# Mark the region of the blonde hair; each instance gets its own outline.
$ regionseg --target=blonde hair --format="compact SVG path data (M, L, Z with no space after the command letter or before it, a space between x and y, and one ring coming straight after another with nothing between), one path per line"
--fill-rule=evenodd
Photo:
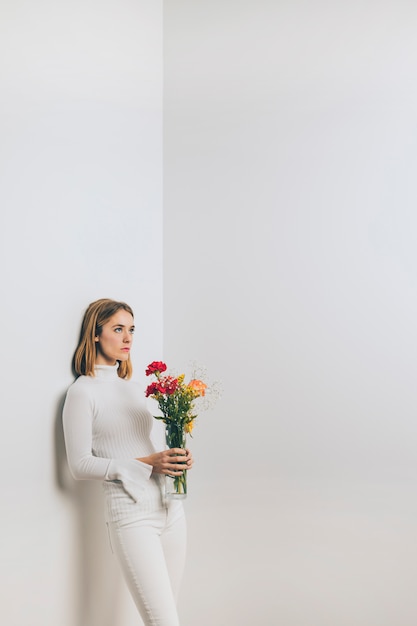
M125 303L105 298L93 302L89 305L84 315L82 323L79 341L73 359L73 367L76 374L94 376L94 371L97 353L97 344L94 338L101 334L102 328L116 312L122 309L133 315L131 307ZM118 376L125 379L131 378L132 374L132 366L129 355L128 360L119 362Z

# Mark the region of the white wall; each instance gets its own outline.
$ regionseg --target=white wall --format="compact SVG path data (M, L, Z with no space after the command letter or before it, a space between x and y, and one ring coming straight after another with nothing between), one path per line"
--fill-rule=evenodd
M1 515L1 581L0 622L9 625L111 626L115 623L138 623L128 597L116 598L111 557L107 562L99 548L107 538L94 529L101 515L91 486L71 483L65 468L59 413L64 392L72 380L70 364L85 306L99 296L127 300L135 310L138 330L133 356L136 376L141 376L145 364L162 352L162 3L154 0L48 1L2 0L0 7L0 164L2 327L1 462L2 490Z
M417 6L409 1L307 2L300 0L271 2L170 0L164 4L164 347L166 360L178 369L195 358L223 383L223 399L210 414L200 415L192 444L196 458L187 504L190 526L190 553L181 604L185 625L256 626L414 626L417 616L414 582L416 572L416 375L417 251L416 179L417 93L415 77Z

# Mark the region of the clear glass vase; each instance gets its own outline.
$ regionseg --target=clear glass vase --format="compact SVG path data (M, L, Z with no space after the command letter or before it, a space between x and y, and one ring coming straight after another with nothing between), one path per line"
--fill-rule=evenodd
M184 469L181 475L177 476L165 476L165 494L167 498L176 499L184 499L187 495L187 470ZM173 422L166 423L166 443L169 448L179 448L186 449L186 434L183 428Z

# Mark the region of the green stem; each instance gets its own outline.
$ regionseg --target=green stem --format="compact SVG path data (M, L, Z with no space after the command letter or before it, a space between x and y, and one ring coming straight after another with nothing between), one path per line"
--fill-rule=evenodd
M185 449L186 445L186 435L182 426L172 421L167 423L166 424L166 440L168 448L178 448ZM174 490L176 494L187 494L187 470L184 469L181 475L173 477Z

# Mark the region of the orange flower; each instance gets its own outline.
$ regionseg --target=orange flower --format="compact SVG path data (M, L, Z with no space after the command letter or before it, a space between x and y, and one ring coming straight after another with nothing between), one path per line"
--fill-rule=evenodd
M194 379L189 382L187 386L198 396L204 396L207 385L203 382L200 380Z

